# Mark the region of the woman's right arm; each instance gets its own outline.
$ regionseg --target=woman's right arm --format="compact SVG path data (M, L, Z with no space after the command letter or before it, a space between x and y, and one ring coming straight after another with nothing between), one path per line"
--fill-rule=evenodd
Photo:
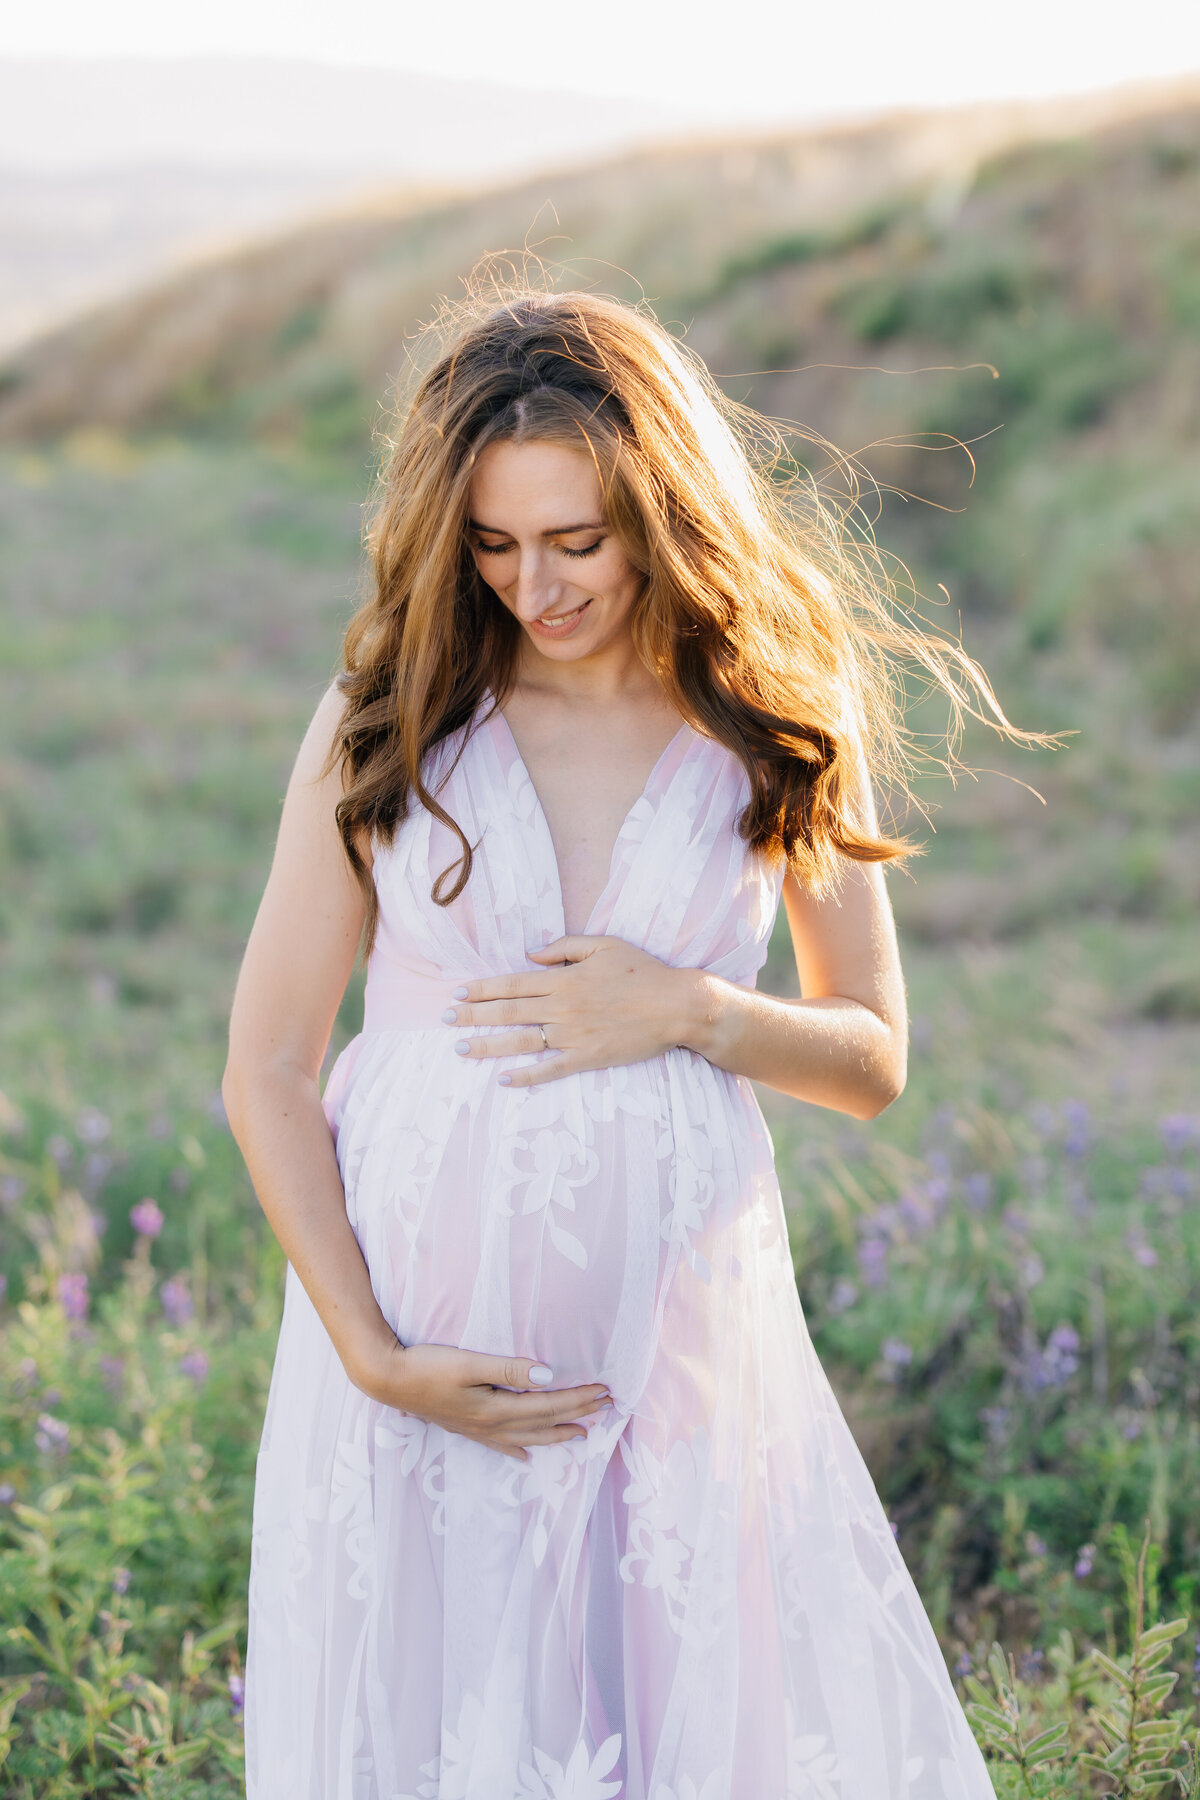
M602 1385L554 1391L508 1392L532 1386L530 1358L487 1356L439 1345L401 1346L377 1303L365 1260L349 1221L334 1142L321 1102L318 1080L333 1024L357 955L365 914L365 900L348 862L334 815L342 790L340 768L323 773L342 716L343 698L334 686L323 697L304 739L287 789L271 871L246 949L234 996L222 1093L229 1121L269 1224L311 1300L351 1381L370 1396L523 1459L525 1446L586 1434L576 1421L608 1398Z

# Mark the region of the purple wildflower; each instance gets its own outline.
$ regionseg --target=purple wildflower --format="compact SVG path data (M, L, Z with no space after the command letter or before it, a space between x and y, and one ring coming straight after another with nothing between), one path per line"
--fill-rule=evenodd
M1086 1579L1092 1572L1094 1566L1095 1552L1095 1545L1090 1542L1080 1547L1076 1559L1073 1572L1076 1579Z
M827 1304L829 1312L836 1314L843 1312L857 1303L859 1296L859 1290L852 1281L845 1277L839 1277L834 1284Z
M245 1687L244 1678L238 1673L234 1672L229 1675L228 1684L233 1719L241 1719L243 1714L245 1695Z
M57 1298L66 1318L80 1322L87 1317L89 1302L89 1285L86 1273L78 1272L68 1272L59 1277L57 1284Z
M27 1184L21 1177L10 1175L0 1180L0 1206L6 1211L16 1206L24 1196L27 1189Z
M48 1412L43 1412L37 1419L38 1428L34 1438L37 1448L44 1453L64 1453L70 1444L70 1429L66 1422L58 1419Z
M50 1386L45 1389L42 1397L44 1404L47 1408L52 1408L56 1406L60 1403L62 1398L61 1392L58 1388Z
M984 1172L975 1172L967 1177L964 1184L964 1189L968 1206L974 1212L981 1213L987 1209L992 1198L993 1184L991 1176Z
M181 1276L174 1276L163 1283L160 1293L160 1298L164 1313L169 1323L175 1327L180 1327L192 1319L194 1310L193 1302L185 1278Z
M105 1141L109 1135L111 1127L110 1122L105 1114L95 1107L84 1107L76 1118L76 1132L82 1142L88 1145L96 1145Z
M181 1372L199 1384L204 1382L208 1374L209 1362L206 1353L202 1350L197 1350L184 1355L179 1364Z
M1032 1682L1042 1674L1044 1659L1044 1651L1039 1647L1024 1651L1020 1659L1019 1672L1021 1679Z
M1159 1122L1159 1129L1169 1156L1178 1156L1193 1143L1200 1140L1200 1119L1183 1114L1179 1113L1165 1116Z
M113 1573L112 1588L118 1594L124 1595L130 1586L131 1574L127 1568L117 1568Z
M16 1498L16 1491L14 1485L8 1482L2 1482L0 1486L0 1506L7 1507L12 1505Z
M894 1337L886 1338L881 1347L881 1358L889 1368L897 1370L911 1363L913 1358L913 1348L904 1341Z
M1134 1441L1140 1437L1142 1430L1142 1423L1137 1417L1132 1417L1126 1421L1123 1430L1123 1435L1127 1441Z
M888 1278L888 1243L880 1236L871 1234L863 1237L857 1248L857 1258L862 1279L870 1287L881 1287L886 1285Z
M1086 1154L1091 1142L1090 1115L1087 1105L1083 1101L1069 1099L1063 1103L1063 1113L1067 1128L1064 1140L1064 1150L1069 1157L1078 1158Z
M155 1239L163 1229L164 1219L162 1212L153 1198L145 1197L131 1209L130 1220L136 1234L147 1239Z
M979 1421L984 1425L990 1441L997 1446L1006 1442L1010 1417L1010 1408L1000 1404L980 1410Z
M105 1387L114 1395L119 1395L123 1385L125 1364L123 1357L102 1356L99 1365Z
M954 1673L960 1680L973 1673L974 1667L973 1658L969 1651L963 1650L956 1661Z

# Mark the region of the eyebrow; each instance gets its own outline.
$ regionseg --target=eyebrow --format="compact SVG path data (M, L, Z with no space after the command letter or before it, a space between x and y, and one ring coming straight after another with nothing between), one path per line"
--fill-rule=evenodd
M588 531L605 529L603 524L598 522L588 522L549 529L539 535L546 538ZM468 520L469 528L479 533L507 537L513 535L499 528L491 527L474 520Z

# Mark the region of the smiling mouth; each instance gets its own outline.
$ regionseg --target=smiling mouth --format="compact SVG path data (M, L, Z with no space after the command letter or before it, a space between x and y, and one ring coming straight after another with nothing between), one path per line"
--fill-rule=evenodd
M542 617L529 623L533 629L551 636L564 636L576 625L591 602L590 598L569 613Z

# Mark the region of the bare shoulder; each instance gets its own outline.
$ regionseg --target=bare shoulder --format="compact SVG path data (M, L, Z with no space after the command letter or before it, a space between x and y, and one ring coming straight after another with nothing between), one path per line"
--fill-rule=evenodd
M338 802L349 784L343 758L339 752L346 702L337 682L333 680L324 692L306 731L297 755L289 784L287 806L320 816L327 825L331 822ZM355 835L356 846L367 867L372 865L372 845L369 831L362 827Z

